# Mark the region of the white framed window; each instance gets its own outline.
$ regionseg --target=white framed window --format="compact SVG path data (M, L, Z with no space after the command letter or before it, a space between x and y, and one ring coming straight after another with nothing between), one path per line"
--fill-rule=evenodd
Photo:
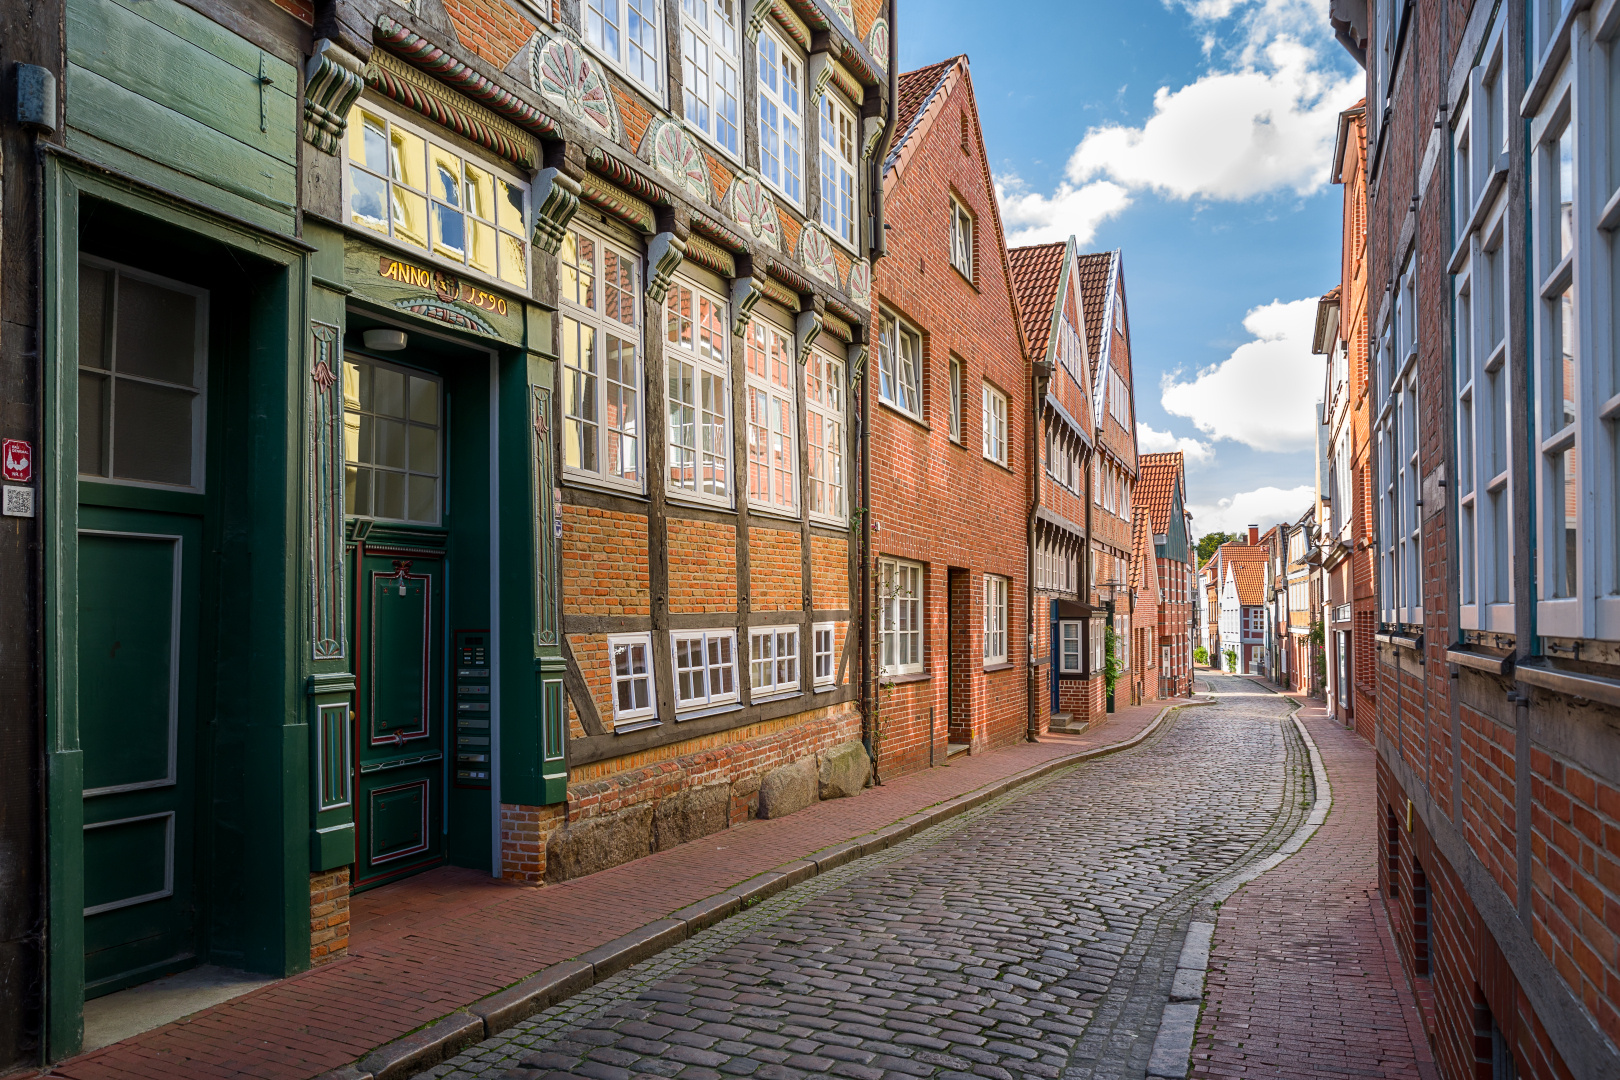
M1008 659L1008 616L1009 578L988 574L984 578L983 649L984 662L987 666L1006 663Z
M796 205L803 205L803 143L802 64L795 53L771 30L765 29L759 34L757 45L760 172L764 179Z
M879 365L880 400L916 418L921 419L922 340L919 334L885 310L880 317Z
M1133 486L1128 473L1121 472L1119 483L1120 514L1124 520L1128 522L1132 520L1132 510Z
M878 601L879 607L881 668L883 675L901 675L921 672L923 668L923 640L922 617L923 591L923 568L921 564L881 556L878 561Z
M813 624L812 629L813 661L813 685L818 689L832 687L836 682L836 658L835 654L836 624L830 622Z
M688 123L733 157L741 155L739 139L740 110L738 38L736 12L737 0L682 0L682 72L684 116Z
M1059 623L1058 652L1058 671L1063 674L1083 675L1085 655L1083 648L1083 634L1084 624L1077 620L1067 620Z
M1008 450L1007 441L1008 401L1006 395L988 384L984 384L982 391L982 453L985 458L1004 466L1008 464L1007 458Z
M612 680L613 710L616 730L624 730L621 725L634 723L638 726L646 726L645 721L656 723L656 695L652 661L651 633L629 634L608 637L609 661Z
M1452 261L1455 334L1458 528L1460 622L1463 628L1514 631L1512 572L1514 539L1512 461L1518 451L1508 438L1511 375L1521 360L1513 354L1508 324L1516 315L1508 290L1507 98L1505 52L1505 13L1499 13L1479 63L1469 75L1466 100L1453 135L1454 212L1459 240ZM1339 476L1344 506L1334 505L1333 522L1338 527L1348 518L1348 478ZM1348 473L1348 439L1344 442L1345 463L1335 467Z
M972 215L959 200L953 196L950 200L950 238L951 264L971 282L973 279L974 237L974 220Z
M1418 623L1423 617L1419 567L1418 479L1415 256L1409 256L1394 295L1391 316L1381 337L1379 363L1380 396L1375 421L1378 452L1379 570L1382 618L1385 623Z
M667 404L669 417L668 486L671 493L729 506L731 495L729 460L731 451L729 360L730 333L725 303L714 295L679 278L668 288L665 305Z
M398 368L351 352L343 360L346 494L346 515L437 525L441 521L440 488L443 425L441 379L423 372Z
M962 361L953 355L950 359L950 404L949 437L959 444L962 440L962 416L963 400Z
M813 347L805 365L807 441L809 467L806 489L806 503L810 515L842 524L846 520L845 435L846 393L844 379L844 363L819 349Z
M661 100L664 94L659 79L661 53L659 45L661 34L659 15L662 0L582 0L586 41L613 64Z
M756 316L749 324L745 338L748 461L748 497L752 505L767 510L790 514L797 513L796 397L794 383L796 365L792 341L788 332Z
M1117 370L1110 367L1108 389L1108 412L1120 425L1130 430L1131 403L1129 386Z
M857 126L852 111L830 91L822 95L820 111L820 127L821 221L835 237L853 250L858 242L857 191Z
M642 489L641 385L639 348L641 321L638 259L612 242L572 229L565 236L559 252L559 290L563 409L563 467L571 476L638 491Z
M1090 666L1087 674L1093 676L1104 674L1106 666L1106 616L1099 615L1089 619Z
M738 700L735 647L736 631L729 629L717 630L671 631L672 660L677 710L688 710L731 703Z
M518 176L450 149L420 128L368 103L352 107L348 123L348 164L343 176L348 220L429 254L433 259L525 291L529 286L529 257L527 215L529 188Z
M750 670L753 699L757 701L762 697L793 692L799 689L799 669L798 626L751 629L750 634L751 665Z
M1083 338L1066 315L1059 321L1058 340L1056 352L1059 365L1071 375L1078 386L1085 387L1086 350Z

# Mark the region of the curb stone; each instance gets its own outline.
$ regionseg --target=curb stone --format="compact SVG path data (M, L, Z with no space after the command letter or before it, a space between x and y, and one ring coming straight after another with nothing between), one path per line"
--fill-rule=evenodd
M1148 1080L1184 1080L1189 1074L1215 925L1214 921L1192 921L1189 927L1151 1054L1147 1074ZM1310 813L1292 835L1273 854L1239 869L1212 887L1204 902L1222 902L1243 885L1261 876L1303 848L1327 817L1333 803L1330 782L1318 748L1298 714L1306 707L1296 702L1288 714L1308 752L1316 794Z
M1184 708L1213 704L1214 698L1190 698L1166 705L1146 727L1129 739L1055 758L935 805L872 832L840 842L757 875L567 961L550 966L504 990L485 997L413 1033L380 1046L358 1062L322 1073L314 1080L402 1080L532 1016L738 912L806 880L896 844L1017 788L1069 766L1131 749L1155 733L1170 715Z

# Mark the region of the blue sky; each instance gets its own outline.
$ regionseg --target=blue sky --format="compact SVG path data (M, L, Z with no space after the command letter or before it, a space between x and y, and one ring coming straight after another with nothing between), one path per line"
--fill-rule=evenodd
M1321 393L1322 359L1309 353L1316 298L1338 282L1341 188L1326 182L1338 112L1362 96L1361 74L1326 26L1327 0L1006 0L904 0L898 13L902 71L966 51L1010 243L1038 242L1076 235L1083 250L1123 249L1131 326L1141 450L1187 450L1190 501L1197 533L1296 516L1308 505L1314 478L1314 403Z

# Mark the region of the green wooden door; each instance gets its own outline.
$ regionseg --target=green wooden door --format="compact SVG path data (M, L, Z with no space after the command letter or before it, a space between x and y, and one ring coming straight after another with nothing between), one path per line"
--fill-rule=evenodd
M362 545L357 549L359 613L356 629L359 686L356 731L357 863L353 877L356 889L372 886L438 864L443 858L444 695L442 558L416 550Z
M88 257L80 264L78 462L79 475L77 705L84 765L83 898L86 997L94 997L190 966L200 951L194 847L199 633L204 496L204 445L209 293L191 286Z

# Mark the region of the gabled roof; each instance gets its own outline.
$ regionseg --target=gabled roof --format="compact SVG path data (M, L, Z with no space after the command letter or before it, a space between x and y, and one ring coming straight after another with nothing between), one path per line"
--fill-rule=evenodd
M1103 329L1107 324L1105 308L1114 262L1115 252L1081 254L1076 262L1086 323L1088 352L1095 376L1097 362L1102 353Z
M1263 605L1265 601L1264 591L1266 568L1263 562L1256 562L1248 560L1240 560L1232 564L1232 573L1240 605L1247 606Z
M1010 249L1008 256L1021 317L1033 356L1043 360L1047 354L1054 307L1061 282L1068 245L1065 241Z
M896 126L897 134L891 145L884 169L892 167L925 112L928 104L944 85L949 70L962 58L960 54L943 61L899 75Z
M1175 509L1175 497L1184 469L1183 453L1179 451L1144 454L1139 457L1139 473L1133 500L1140 511L1150 517L1153 534L1166 534L1169 530L1170 518Z

